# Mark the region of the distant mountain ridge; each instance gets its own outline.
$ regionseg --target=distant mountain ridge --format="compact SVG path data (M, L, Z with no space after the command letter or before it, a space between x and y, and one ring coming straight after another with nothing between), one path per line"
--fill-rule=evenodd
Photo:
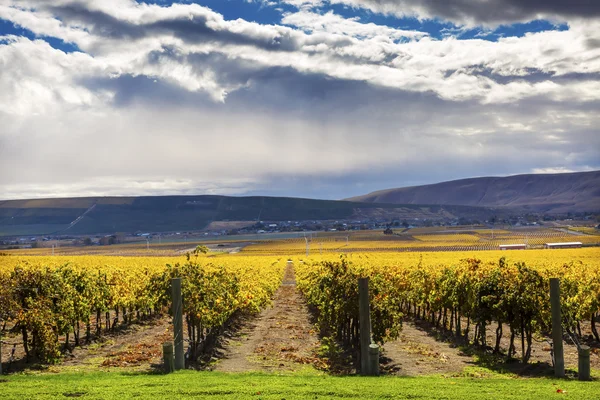
M444 221L465 218L483 221L493 216L519 215L527 212L556 213L600 211L600 171L579 173L532 175L521 175L506 177L471 178L428 185L385 190L341 201L259 196L238 197L206 195L121 197L98 197L10 200L0 201L0 236L49 234L76 235L121 232L158 232L203 230L215 221L242 221L251 224L257 221L320 220L377 220L381 221L422 219Z
M0 236L51 234L74 235L121 232L150 232L195 231L204 229L214 221L246 221L250 225L257 221L320 220L408 219L421 218L436 220L464 217L484 220L489 216L497 214L495 210L479 207L466 207L462 206L444 207L436 206L361 203L342 201L258 196L240 197L205 195L189 196L98 197L15 200L0 201Z
M433 184L382 190L363 195L345 199L349 201L374 203L403 204L458 205L480 207L511 207L525 209L537 212L558 213L600 211L600 171L551 174L529 174L504 177L488 177L461 179Z

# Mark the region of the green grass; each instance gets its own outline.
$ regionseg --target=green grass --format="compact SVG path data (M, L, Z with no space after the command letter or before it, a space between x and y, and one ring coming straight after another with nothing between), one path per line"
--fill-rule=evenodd
M5 399L38 399L74 397L100 399L116 399L123 400L131 398L173 399L188 398L229 399L386 399L480 399L484 400L501 399L546 399L557 398L580 399L600 399L600 388L599 382L584 382L543 378L524 379L503 377L495 377L482 379L433 376L413 378L405 377L335 377L317 374L305 374L281 375L257 373L233 374L206 372L182 371L167 375L115 371L107 372L71 372L57 373L16 374L0 380L0 398Z

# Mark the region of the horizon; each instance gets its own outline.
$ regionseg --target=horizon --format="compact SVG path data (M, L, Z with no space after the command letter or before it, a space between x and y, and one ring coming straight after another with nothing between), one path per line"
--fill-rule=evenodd
M246 197L282 197L312 200L340 201L361 202L358 200L354 200L350 197L346 198L330 199L299 196L278 196L258 194L233 194L229 195L217 194L195 193L190 193L186 194L160 194L138 195L130 195L126 194L120 195L116 194L107 196L103 195L86 195L62 197L63 196L28 198L0 198L0 202L9 201L44 200L71 199L96 198L108 197L106 198L127 198L150 197L168 197L187 196L191 197L200 196L219 196L243 198ZM600 172L600 170L591 170L587 171L579 171L552 173L519 174L503 176L477 176L453 179L448 181L428 183L415 186L426 186L465 180L475 179L496 178L507 178L519 176L534 175L558 175ZM367 195L379 192L384 192L390 190L413 187L411 186L405 186L401 187L379 189L372 192L364 193L361 195Z
M558 0L548 2L504 0L467 4L459 0L423 3L416 0L219 0L185 1L0 0L0 200L84 197L128 197L174 195L209 195L291 197L330 200L344 199L386 189L425 185L477 177L498 177L533 174L600 171L600 3L586 2L575 7Z

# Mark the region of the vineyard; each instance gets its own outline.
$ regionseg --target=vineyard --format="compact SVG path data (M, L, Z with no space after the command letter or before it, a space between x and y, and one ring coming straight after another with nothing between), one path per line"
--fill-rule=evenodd
M359 327L357 279L370 276L373 339L380 343L397 338L402 326L403 317L409 316L428 321L434 326L454 332L458 336L484 347L488 344L487 329L492 323L496 328L491 344L495 353L501 353L500 342L506 325L510 331L510 346L505 351L509 358L517 354L516 338L521 338L520 355L523 362L530 360L533 337L546 337L550 331L550 318L549 277L559 277L562 285L562 308L565 330L576 341L583 341L582 323L589 323L595 341L600 342L596 321L600 310L600 250L596 248L583 250L566 250L549 259L544 250L522 252L508 259L502 251L478 252L466 259L462 253L432 253L408 257L386 254L359 254L298 259L297 271L300 289L305 295L309 304L318 309L320 329L333 335L348 347L357 348ZM475 327L474 333L469 337L471 325Z
M359 342L358 277L370 277L372 331L374 340L382 344L397 341L407 321L426 321L432 329L453 334L456 338L509 359L518 358L526 364L531 358L533 343L548 339L550 323L549 278L560 277L566 340L600 344L597 325L600 314L600 248L511 251L492 250L464 251L438 251L455 243L469 243L492 234L484 229L442 235L424 231L414 235L414 240L432 245L434 251L395 253L385 246L403 241L388 236L374 243L382 252L372 251L373 233L362 233L349 238L337 234L311 239L332 245L329 252L305 254L299 250L305 239L290 239L248 246L236 254L192 252L184 256L161 257L154 253L143 256L71 255L37 256L22 251L0 257L0 330L13 343L20 343L27 359L53 363L79 345L97 340L122 326L169 314L171 278L182 276L186 347L189 359L200 357L223 333L223 328L237 315L256 315L270 303L283 278L288 259L292 260L298 289L314 311L321 337L334 339L346 349L356 351ZM334 251L334 246L345 246L349 243L366 251L348 252ZM515 232L495 230L494 237L514 237ZM126 250L142 255L148 248L128 246ZM159 247L158 251L180 253L181 247ZM265 255L269 247L276 256ZM540 234L540 241L549 238ZM508 335L508 344L501 341ZM38 255L39 248L30 252Z
M268 304L283 275L284 262L274 258L253 257L231 260L209 258L196 254L187 258L79 256L30 257L12 256L0 257L0 328L2 332L19 333L27 359L34 357L44 362L57 362L63 351L115 329L118 324L128 324L166 311L170 305L170 279L181 275L183 282L184 308L192 357L201 352L203 346L213 340L223 325L236 313L255 313Z
M148 245L144 242L127 243L108 246L71 246L73 245L62 246L56 245L52 248L53 242L44 243L43 247L22 249L13 249L1 251L10 255L37 256L48 256L52 255L61 256L90 256L94 255L101 256L130 257L142 256L145 257L174 257L183 255L187 252L192 250L198 245L210 245L214 243L213 241L193 242L176 242L158 243L154 242Z
M523 244L532 249L542 249L547 242L581 242L583 246L600 244L600 234L593 228L581 231L562 229L539 228L522 230L486 229L475 229L471 230L463 229L418 228L414 229L401 230L396 234L386 235L379 231L364 231L309 234L304 238L299 238L258 242L244 248L243 251L250 254L273 254L285 256L292 255L306 254L308 246L309 254L375 252L470 251L497 250L500 245L511 244Z

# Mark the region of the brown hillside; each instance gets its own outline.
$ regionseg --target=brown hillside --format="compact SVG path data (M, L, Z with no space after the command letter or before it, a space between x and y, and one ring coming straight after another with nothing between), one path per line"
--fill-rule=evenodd
M348 199L352 201L377 203L455 205L494 207L523 207L536 211L554 213L579 212L586 211L600 211L600 171L553 174L538 174L518 175L506 177L492 177L472 178L445 182L434 184L377 191L369 194Z

